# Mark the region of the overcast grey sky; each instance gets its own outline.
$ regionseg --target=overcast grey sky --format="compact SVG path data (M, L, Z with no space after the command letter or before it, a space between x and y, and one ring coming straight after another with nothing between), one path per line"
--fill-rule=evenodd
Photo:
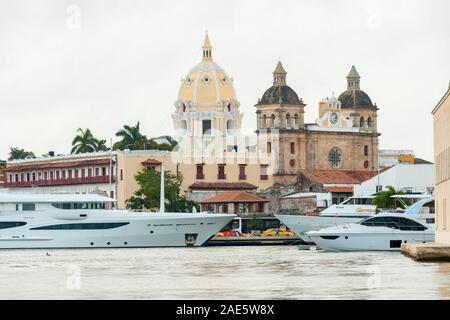
M339 95L346 87L346 76L353 63L362 77L361 86L379 107L380 148L413 149L418 156L432 160L432 119L430 112L448 88L450 77L450 1L376 0L282 1L278 0L238 1L231 0L135 1L94 0L76 1L0 0L0 159L5 159L11 145L29 149L40 155L50 150L67 154L77 127L90 128L96 136L109 140L122 125L140 122L144 133L150 137L173 132L171 118L181 79L201 58L201 47L205 29L209 30L214 60L232 76L244 116L243 126L248 129L256 128L254 103L272 83L272 72L280 58L288 74L287 82L307 104L305 118L307 122L314 122L318 114L318 101L334 92Z

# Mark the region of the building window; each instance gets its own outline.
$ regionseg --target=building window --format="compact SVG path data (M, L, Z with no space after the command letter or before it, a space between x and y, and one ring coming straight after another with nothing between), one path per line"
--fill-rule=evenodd
M75 169L74 172L74 177L77 178L78 178L78 171L79 173L78 169Z
M218 165L218 179L222 179L220 180L226 179L225 170L225 165Z
M360 120L360 127L364 127L364 124L365 122L363 117L361 117Z
M370 128L372 127L372 120L370 116L367 120L367 127Z
M292 167L296 166L295 165L295 161L296 160L292 159L289 161L289 165Z
M268 180L267 167L267 165L261 165L260 168L260 180Z
M291 126L291 119L289 114L290 113L286 114L286 128L290 128Z
M54 178L54 172L52 171L50 171L50 180L53 180Z
M123 181L123 169L121 169L120 172L120 180Z
M369 161L367 160L365 161L364 162L364 168L367 169L369 168Z
M97 168L99 167L95 168L95 176L99 176L99 168Z
M365 145L364 148L364 156L368 156L369 154L369 149L367 145Z
M203 168L204 165L197 165L196 168L197 172L196 170L196 179L197 179L201 180L204 179L204 175Z
M88 177L92 177L92 168L88 168Z
M205 135L210 135L211 133L211 120L203 120L202 123L202 133Z
M246 180L246 175L245 171L246 165L244 164L240 164L239 167L239 180Z
M340 167L342 162L342 158L341 151L337 148L335 147L330 150L328 157L330 166L333 168L338 168Z
M65 179L66 177L66 172L64 169L62 172L62 179Z
M57 180L60 179L60 171L56 171L56 178Z
M296 143L292 142L290 144L290 150L291 154L295 154L295 144Z
M271 153L271 142L267 142L267 153Z

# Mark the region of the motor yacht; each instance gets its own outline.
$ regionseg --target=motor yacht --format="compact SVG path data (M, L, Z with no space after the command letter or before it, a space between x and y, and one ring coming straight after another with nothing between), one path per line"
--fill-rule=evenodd
M132 212L124 210L113 210L105 209L113 200L104 196L89 194L32 194L0 193L0 249L45 248L114 248L137 247L174 247L201 246L231 221L237 215L199 212L187 213L180 213L164 212L164 204L162 196L160 212ZM161 194L164 194L163 182L161 182Z
M276 214L275 216L301 238L304 242L311 242L311 240L306 234L307 231L318 230L335 225L349 223L357 222L376 214L376 206L372 205L373 196L359 197L355 196L349 198L341 203L333 205L325 209L318 214L314 215L290 215Z
M304 241L308 243L313 242L306 233L310 231L316 231L325 228L339 225L359 222L366 218L371 217L377 214L377 207L371 203L376 196L354 196L337 205L333 205L316 215L290 215L276 214L275 216L295 233ZM408 195L393 195L392 197L396 198L406 207L408 202L415 203L424 199L430 199L432 195L414 194ZM400 212L405 210L396 210Z
M435 238L435 221L434 214L430 213L423 213L424 204L425 205L435 201L432 199L424 199L411 206L405 213L398 213L392 212L384 213L380 213L372 217L367 218L357 223L346 224L325 228L321 230L307 232L307 234L314 243L320 248L329 251L399 251L402 243L420 243L433 242Z

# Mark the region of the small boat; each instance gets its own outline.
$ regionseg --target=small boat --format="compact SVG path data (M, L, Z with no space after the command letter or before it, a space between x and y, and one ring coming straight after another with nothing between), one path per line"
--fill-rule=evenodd
M422 213L421 208L433 199L426 199L420 201L413 205L404 213L381 213L363 220L357 223L346 224L330 227L317 231L311 231L307 233L310 238L319 248L329 251L399 251L402 243L420 243L433 242L435 238L435 221L434 214L426 213Z

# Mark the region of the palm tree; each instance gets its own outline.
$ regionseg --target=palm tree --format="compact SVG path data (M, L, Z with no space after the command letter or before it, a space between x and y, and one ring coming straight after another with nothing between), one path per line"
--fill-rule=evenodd
M144 149L144 147L147 142L147 136L140 134L140 122L136 122L138 123L134 126L123 125L123 129L119 130L116 134L117 137L121 137L121 140L115 143L112 150L118 150L131 149L133 150Z
M400 195L404 194L404 192L395 190L395 188L391 186L387 186L386 188L387 190L381 192L373 199L372 203L377 206L377 209L393 209L400 208L405 209L405 204L409 206L410 203L408 199L403 199L403 202L401 202L397 199L396 198L392 198L391 196L396 195Z
M98 151L99 144L99 140L95 138L90 130L91 129L82 130L84 129L79 128L77 131L78 133L72 142L72 146L71 153L74 154L94 152Z
M106 140L97 140L97 150L95 151L107 151L111 149L106 145Z

